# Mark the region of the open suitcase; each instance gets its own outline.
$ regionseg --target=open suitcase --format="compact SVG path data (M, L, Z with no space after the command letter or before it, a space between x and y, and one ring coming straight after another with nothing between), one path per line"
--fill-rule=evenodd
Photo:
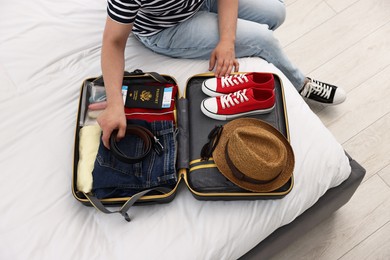
M171 85L178 91L174 91L174 121L177 145L175 166L176 170L175 183L159 188L147 189L132 196L110 196L99 200L89 189L85 190L79 187L81 155L80 138L80 133L88 120L88 107L92 94L89 85L104 85L102 77L86 79L82 84L81 89L75 136L73 177L72 182L72 193L77 200L85 205L92 206L105 213L121 213L127 221L131 221L127 212L132 205L152 203L168 203L174 199L178 187L181 183L186 185L196 199L203 200L239 200L262 199L281 199L291 191L294 183L292 175L282 187L269 192L254 192L238 187L221 174L212 158L203 161L200 156L202 148L208 141L209 132L218 125L223 125L229 122L212 119L204 115L200 109L200 105L203 99L207 97L201 90L202 81L215 76L211 73L195 75L188 79L184 94L181 94L174 77L167 75L160 75L156 73L147 73L137 70L131 73L126 72L123 81L124 86L145 84L158 86L162 84ZM249 116L266 122L276 128L289 142L289 132L284 93L282 82L276 74L274 74L275 92L275 108L269 113ZM118 206L120 210L110 210L106 206Z

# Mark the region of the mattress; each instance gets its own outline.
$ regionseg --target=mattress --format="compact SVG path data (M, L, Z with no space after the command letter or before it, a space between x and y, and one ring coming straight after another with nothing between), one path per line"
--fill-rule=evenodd
M294 186L292 191L281 200L234 201L199 201L182 185L173 201L166 204L132 207L129 213L132 220L129 224L119 216L105 215L91 207L87 207L75 200L71 192L75 130L81 83L84 79L100 75L100 54L102 33L106 15L106 0L60 1L14 1L3 1L0 13L0 115L2 121L0 125L1 200L0 229L0 259L127 259L237 259L278 229L290 223L312 206L330 189L341 184L351 173L350 163L342 147L307 105L284 75L274 66L259 58L240 58L240 70L270 72L279 75L284 86L291 144L295 153ZM140 69L175 76L182 93L188 78L196 74L207 72L209 61L174 59L156 54L144 48L131 35L126 47L126 70Z

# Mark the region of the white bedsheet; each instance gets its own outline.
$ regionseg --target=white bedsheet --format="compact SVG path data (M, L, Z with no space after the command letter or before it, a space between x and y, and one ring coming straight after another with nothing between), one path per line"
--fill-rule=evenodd
M279 227L289 223L317 201L329 188L338 185L349 176L350 168L342 148L300 97L291 84L275 67L258 58L239 59L241 71L267 71L279 74L282 78L285 88L291 141L296 157L294 189L282 200L253 201L197 201L182 184L175 199L168 204L134 207L128 211L132 220L129 224L121 216L103 214L90 207L85 207L73 198L71 191L74 139L78 102L82 80L100 74L100 59L101 37L106 15L106 0L0 0L0 198L0 259L218 259L237 259ZM151 53L132 38L128 42L126 57L126 69L130 71L138 68L175 76L182 90L189 76L207 71L208 61L201 61L173 59Z

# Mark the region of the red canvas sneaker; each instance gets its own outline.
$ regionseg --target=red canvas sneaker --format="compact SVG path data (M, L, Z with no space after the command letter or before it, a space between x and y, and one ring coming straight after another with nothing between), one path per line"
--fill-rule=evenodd
M227 94L235 92L239 90L250 88L274 89L274 77L272 73L264 73L252 72L254 73L238 74L232 75L225 77L215 78L211 78L204 81L202 85L202 90L206 95L211 96L218 96Z
M239 90L239 91L225 95L214 97L204 99L201 103L201 111L207 116L214 119L219 120L228 120L243 116L246 116L256 114L262 114L270 112L274 108L275 102L275 95L274 91L270 89L265 89L251 88L249 89Z

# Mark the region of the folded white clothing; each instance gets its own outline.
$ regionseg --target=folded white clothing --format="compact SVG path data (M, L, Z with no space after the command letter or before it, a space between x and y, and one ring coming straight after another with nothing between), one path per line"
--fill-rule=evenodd
M92 188L92 184L93 180L92 175L93 168L100 142L101 133L101 129L99 125L88 125L80 129L79 136L79 156L77 178L77 186L78 190L86 193L90 192Z

